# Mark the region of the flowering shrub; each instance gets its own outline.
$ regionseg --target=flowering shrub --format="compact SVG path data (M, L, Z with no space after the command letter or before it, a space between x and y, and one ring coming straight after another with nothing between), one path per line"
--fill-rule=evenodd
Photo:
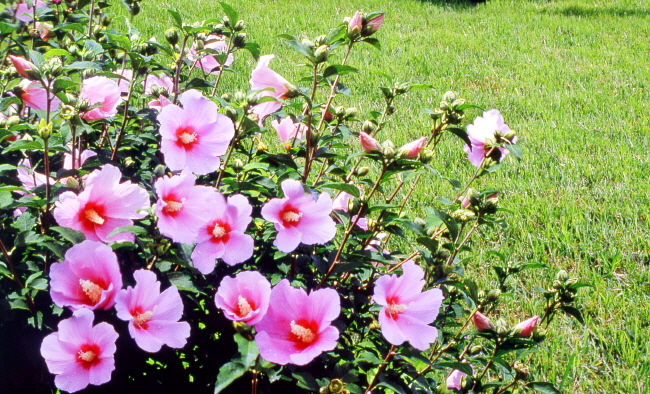
M475 180L498 170L508 156L521 159L516 136L497 109L485 111L448 91L437 108L424 110L431 118L431 131L398 149L385 137L400 97L430 85L405 83L391 78L381 89L385 106L367 114L339 105L340 95L349 95L344 76L360 71L353 66L355 48L367 44L379 48L381 29L389 29L390 15L358 12L315 40L281 36L309 67L306 77L294 85L271 67L272 56L247 39L244 23L233 8L221 2L225 17L188 25L175 10L168 11L174 26L165 33L166 43L142 37L131 22L127 34L113 29L104 10L109 4L93 0L21 1L7 6L0 22L3 56L0 103L1 175L0 294L4 309L0 317L0 374L5 392L79 391L90 385L132 392L208 392L431 393L470 393L559 392L525 365L539 348L555 315L562 311L582 321L581 312L572 305L581 284L562 270L546 291L539 317L510 312L500 297L515 274L544 265L515 263L495 250L501 265L492 264L496 279L481 290L475 273L465 269L479 231L498 231L505 221L496 190L471 189ZM439 144L462 142L475 175L457 181L453 172L438 174L430 164L439 159ZM424 218L410 217L405 208L417 186L434 179L449 180L454 193L423 209ZM250 54L257 61L248 89L227 93L220 84L228 70ZM139 13L140 2L127 0L132 17ZM478 115L467 127L469 110Z

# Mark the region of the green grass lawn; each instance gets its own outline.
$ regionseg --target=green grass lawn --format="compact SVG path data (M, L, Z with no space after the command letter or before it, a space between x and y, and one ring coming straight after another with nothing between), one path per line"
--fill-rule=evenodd
M380 138L391 138L397 145L428 133L429 118L420 112L423 107L435 108L445 90L456 90L470 102L501 111L510 127L517 130L526 157L519 163L509 160L496 175L479 180L478 187L502 189L501 204L514 212L509 217L510 228L501 234L484 233L476 250L499 249L516 261L543 262L553 269L533 271L512 284L512 306L504 313L523 317L541 311L541 299L531 291L536 286L548 286L554 273L561 268L596 287L584 293L579 305L585 312L586 326L564 317L556 321L546 343L547 351L530 358L538 377L557 383L567 393L650 393L650 309L646 306L650 298L650 153L650 4L645 0L494 0L478 5L454 1L380 0L235 0L229 2L246 21L249 38L262 46L262 53L278 55L271 65L295 82L306 69L294 66L303 60L274 37L282 33L315 38L358 10L387 12L385 23L378 35L384 49L380 52L368 46L352 54L349 63L363 72L347 79L356 96L347 104L357 106L363 115L380 108L381 98L377 86L384 81L375 71L382 71L406 81L431 83L435 91L414 92L398 103L398 112ZM133 20L144 35L157 35L172 25L166 8L176 8L188 22L224 15L216 0L144 0L141 14ZM474 169L466 162L459 140L448 140L437 165L444 174L454 169L458 179L468 179ZM241 53L233 67L239 73L228 75L221 91L247 88L253 59ZM410 208L416 213L434 202L435 195L451 193L445 181L421 186ZM476 254L469 263L485 274L481 281L495 281L489 268L490 257Z

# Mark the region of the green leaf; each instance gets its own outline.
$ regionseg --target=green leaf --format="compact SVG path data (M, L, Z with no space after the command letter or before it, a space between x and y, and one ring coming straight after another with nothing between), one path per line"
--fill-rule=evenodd
M120 47L128 51L130 51L131 47L131 40L130 40L125 36L118 34L113 34L107 33L107 37L108 36L110 41Z
M328 67L323 71L323 76L324 78L328 78L335 75L343 75L351 73L356 73L360 71L356 68L351 66L343 65L332 65Z
M539 262L535 262L537 263L528 263L522 264L519 268L520 270L533 269L544 269L549 268L546 264Z
M259 44L252 42L247 42L243 48L242 49L249 51L256 61L259 59L260 53L261 52Z
M233 361L225 364L220 367L219 372L215 384L214 394L218 394L230 385L234 381L242 376L247 372L248 368L239 362Z
M312 60L316 59L314 57L313 50L306 46L296 40L290 40L285 43L290 47L306 57L311 60Z
M87 32L87 28L84 28L84 25L80 23L62 23L55 26L55 29L66 31L76 31L80 33L84 34Z
M430 251L433 253L437 253L439 244L437 240L434 240L428 237L419 237L418 236L417 241L418 242L424 246Z
M520 146L516 144L506 144L505 147L509 152L513 154L517 159L521 159L523 154L522 150Z
M362 41L369 44L376 48L376 49L381 50L381 45L378 39L374 38L367 38Z
M16 25L12 25L2 22L0 22L0 34L6 35L4 34L9 34L16 30L17 26Z
M468 103L464 103L455 107L455 110L459 111L463 111L469 109L475 108L476 109L480 109L481 111L485 111L483 108L477 105Z
M585 324L583 317L581 313L577 308L570 306L566 305L562 305L561 308L564 312L578 320L581 324Z
M118 234L125 233L130 233L138 235L144 235L148 234L147 230L141 227L137 226L122 226L124 227L119 227L113 230L107 237L108 238L112 237Z
M539 392L539 393L546 394L562 394L562 392L557 389L552 383L546 382L531 382L526 385L526 387L527 387Z
M233 25L239 20L239 17L237 12L228 4L224 2L220 2L221 6Z
M42 144L38 140L30 141L20 139L11 143L8 147L4 149L3 154L13 151L20 150L42 150L43 148Z
M320 188L331 189L342 191L352 195L357 198L359 198L359 189L354 185L352 185L344 183L329 183L321 185L320 184Z
M12 223L12 227L16 228L21 232L29 231L35 226L36 222L36 218L32 216L29 212L25 212L20 216Z
M14 104L20 104L22 103L20 99L18 97L14 96L12 97L5 97L0 99L0 111L3 111L11 105Z
M49 229L58 233L66 240L74 244L82 243L85 239L85 235L81 232L70 228L54 226Z
M339 26L330 30L327 35L326 42L330 45L337 41L341 40L341 39L345 38L347 30L347 26L343 24Z
M297 386L309 390L313 392L318 392L320 387L314 377L310 373L306 372L295 372L291 374L297 381Z
M44 54L44 58L48 59L53 57L56 56L72 56L69 52L63 49L55 48L49 50Z
M239 334L234 335L234 339L238 346L238 350L240 354L240 358L239 361L248 369L255 365L257 358L259 355L259 350L254 340L249 340L245 338Z
M64 65L64 69L69 70L79 70L92 69L101 71L102 70L101 66L97 63L89 61L76 61L78 62L73 62L72 64L65 66Z
M200 290L196 288L192 280L192 278L189 274L182 272L174 272L167 274L170 283L174 285L180 290L203 294Z
M0 192L0 209L3 208L10 206L14 201L13 197L11 193L12 192Z
M569 289L574 290L574 291L584 287L596 288L591 284L582 282L577 282L579 283L572 284L566 287Z
M415 84L411 85L409 91L417 90L432 89L433 89L433 86L434 85L421 83L422 84Z
M174 25L180 29L183 29L182 18L179 12L176 11L171 9L168 9L168 11L171 15L174 21Z
M437 210L434 208L432 209L436 216L442 220L446 226L449 231L451 240L456 239L458 234L458 226L456 222L452 217L445 213Z
M435 364L436 367L440 367L454 369L458 370L464 373L469 375L473 375L472 367L468 363L452 362L442 361L444 362L439 362Z
M388 380L386 380L377 384L375 387L385 387L391 390L396 393L405 394L405 391L399 386L395 383Z

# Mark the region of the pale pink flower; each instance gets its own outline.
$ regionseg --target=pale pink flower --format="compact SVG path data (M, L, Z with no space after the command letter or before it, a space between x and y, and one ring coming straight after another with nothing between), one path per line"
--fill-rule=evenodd
M407 158L416 158L426 143L426 137L422 137L418 139L406 144L399 149L400 156Z
M482 332L493 329L493 326L489 318L478 311L476 312L475 312L473 316L473 320L476 330Z
M148 74L146 78L144 83L145 87L145 94L152 94L152 88L157 85L159 89L163 88L169 93L174 93L174 84L172 79L168 75L164 74L160 76L153 74Z
M148 270L141 269L134 272L133 276L137 283L135 287L128 287L117 294L115 306L118 318L129 322L129 333L140 348L148 352L158 352L163 344L173 348L183 348L190 334L190 325L186 322L178 322L183 313L183 304L177 287L172 285L160 294L160 283L157 279L156 274Z
M19 21L24 22L31 22L33 19L34 11L34 7L28 7L25 1L21 1L18 5L15 12L15 16ZM36 0L35 5L36 9L43 8L47 5L40 0Z
M104 76L96 76L84 80L82 86L79 99L87 101L90 107L97 106L83 114L82 118L88 121L92 121L115 116L117 113L117 107L122 101L121 92L120 88L116 82Z
M196 48L196 45L193 45L188 55L188 58L193 61L205 72L214 74L218 73L222 65L217 58L217 54L225 54L228 50L228 45L226 42L224 37L215 34L211 34L206 39L204 48L217 52L218 53L213 55L208 54L204 55L199 54ZM229 53L223 65L227 67L231 65L233 61L233 54Z
M462 388L462 378L467 375L467 374L459 370L453 370L449 375L446 380L446 383L447 389L452 389L461 390Z
M391 275L383 275L376 282L373 298L375 302L383 307L379 314L378 320L381 325L382 333L390 344L399 345L408 340L413 347L419 350L425 350L437 339L438 333L436 327L428 326L436 319L444 297L440 289L433 289L423 292L424 280L424 271L412 261L408 261L402 265L403 271L403 276Z
M287 279L283 279L271 290L270 303L266 316L255 326L257 333L255 339L262 357L269 362L282 365L290 364L301 365L306 365L323 352L332 350L336 347L340 332L330 323L340 315L340 301L338 293L332 289L323 289L312 291L309 295L302 289L291 287Z
M518 335L520 337L526 337L530 336L538 324L539 316L536 315L531 318L519 323L513 327L514 330L521 330Z
M510 152L504 147L493 147L497 142L497 133L502 136L508 133L511 129L504 122L503 117L497 109L492 109L484 112L482 117L478 116L474 121L474 123L467 126L467 133L472 146L465 145L464 150L468 155L469 161L475 166L480 166L487 154L493 159L498 162ZM514 136L510 142L516 143L518 137Z
M384 13L379 14L381 15L376 16L371 19L367 20L366 21L364 17L364 25L361 31L362 37L368 37L375 33L379 29L383 23L385 17Z
M25 78L29 78L26 72L31 69L35 69L37 67L33 63L21 57L19 57L12 55L8 55L13 64L19 74Z
M77 152L77 156L74 164L72 160L72 155L68 153L64 153L64 157L63 168L68 170L80 168L84 163L89 158L97 156L97 153L91 150L83 150L81 153Z
M19 85L22 91L19 95L20 99L28 106L33 109L45 111L48 107L47 90L38 82L31 81L27 79L23 79ZM56 111L61 103L61 102L55 95L50 92L49 107L50 111Z
M226 152L229 144L234 135L234 126L232 122L227 116L218 113L218 107L214 102L206 98L198 90L190 90L181 94L180 101L184 108L171 104L161 109L158 119L162 138L161 149L168 167L173 171L183 170L186 166L197 175L205 175L218 169L220 164L219 157Z
M69 191L61 194L53 212L54 217L60 226L67 227L83 232L87 239L96 241L109 242L134 242L134 236L130 233L121 233L108 238L109 234L116 228L133 225L133 219L141 219L147 216L147 211L150 205L148 192L143 188L128 181L119 184L122 174L117 167L108 164L99 169L94 171L87 176L84 190L78 195Z
M234 321L241 321L251 326L257 324L266 314L269 306L269 302L271 294L271 285L267 279L257 271L242 271L234 277L224 277L219 287L215 296L215 303L217 307L223 311L227 319Z
M352 37L357 37L360 35L361 31L363 28L363 16L361 12L360 11L356 11L355 13L348 23L348 35Z
M43 174L31 171L32 167L29 159L23 159L18 163L17 176L23 185L23 188L28 191L45 184L48 180L50 185L55 183L54 179ZM14 217L17 217L26 211L27 207L21 206L23 207L17 207L14 211ZM21 191L14 191L20 195L25 195L25 192ZM31 193L25 196L35 196Z
M378 141L366 133L362 131L359 135L361 145L364 151L364 152L369 153L376 152L380 150L381 146Z
M271 124L278 134L281 142L283 142L283 146L287 149L291 148L291 145L294 139L301 139L305 133L307 128L306 126L300 123L294 123L291 117L287 116L279 122L277 120L273 120Z
M191 256L194 266L203 274L210 274L214 269L216 259L222 259L227 265L234 265L246 261L252 256L254 249L254 242L251 236L245 233L247 227L251 220L252 207L246 198L239 194L231 196L227 199L219 193L214 193L210 207L203 213L206 219L196 238L197 245Z
M113 306L115 296L122 287L122 279L117 258L111 247L99 242L86 240L79 244L75 245L66 252L64 262L56 263L51 266L50 277L50 293L53 303L62 308L68 306L75 310L82 308L94 310L102 308L107 310Z
M341 191L334 200L333 203L332 209L345 212L348 212L348 204L351 198L355 197L354 196L346 192ZM367 218L363 217L357 220L357 215L353 215L350 220L352 221L356 221L356 225L363 230L366 231L368 230L368 222Z
M129 69L123 69L116 73L117 74L123 77L124 78L119 78L117 84L119 88L121 93L123 93L128 94L129 90L130 84L133 78L133 70Z
M149 108L155 110L159 112L165 107L169 105L174 104L168 98L162 95L160 95L158 99L154 99L149 102L148 105Z
M215 189L204 186L195 186L196 176L186 168L179 175L170 177L166 176L158 179L154 185L158 199L156 206L156 214L158 218L158 227L161 233L176 242L191 244L196 242L199 230L204 226L207 220L206 213L212 204L211 200L216 193Z
M274 245L282 252L289 253L296 249L301 242L308 245L322 244L331 240L336 235L336 226L330 215L332 211L332 200L328 193L322 193L316 202L311 194L306 194L302 184L298 180L288 179L281 184L285 197L273 199L268 202L262 207L261 214L264 219L273 223L278 233Z
M111 324L103 322L93 326L94 315L92 311L85 309L79 309L69 318L61 321L58 325L59 331L50 334L44 338L40 350L50 372L56 375L55 384L58 389L72 393L83 389L90 385L100 385L110 381L112 372L115 368L114 354L116 350L116 342L118 335Z
M259 97L274 97L278 99L285 99L290 91L292 85L283 77L268 67L269 62L274 58L274 55L265 55L260 57L257 66L252 72L250 82L252 90L262 90L259 94ZM258 115L260 126L265 117L280 109L282 104L276 101L267 101L253 107L252 112ZM273 90L263 90L270 88Z

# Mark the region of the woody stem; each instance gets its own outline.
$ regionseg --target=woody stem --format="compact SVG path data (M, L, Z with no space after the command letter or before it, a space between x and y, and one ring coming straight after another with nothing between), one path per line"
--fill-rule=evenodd
M387 367L389 362L396 353L394 351L396 346L392 345L387 354L383 362L367 388L364 392L364 394L371 394L371 391L377 383L381 374L385 371Z

